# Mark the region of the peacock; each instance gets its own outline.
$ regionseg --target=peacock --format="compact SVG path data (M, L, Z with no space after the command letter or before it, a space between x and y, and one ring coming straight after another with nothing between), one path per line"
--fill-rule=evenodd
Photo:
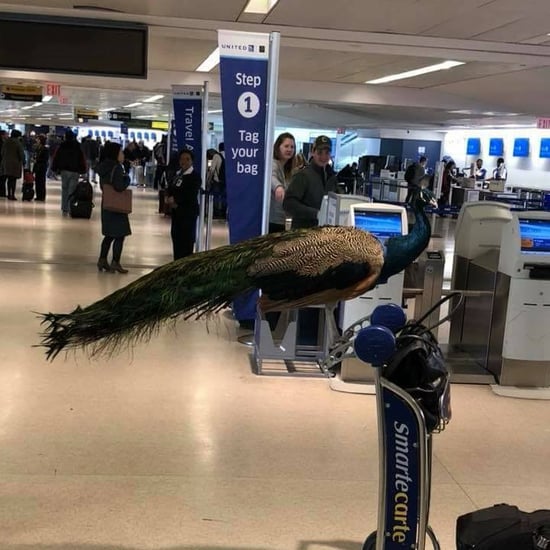
M46 356L51 361L63 350L86 348L90 355L114 352L122 346L149 339L164 323L178 319L202 318L229 306L237 296L255 289L261 289L259 305L263 312L277 311L338 302L355 298L404 269L418 257L428 244L432 229L424 210L426 204L436 202L428 189L418 190L413 203L416 221L409 234L388 239L385 251L377 238L365 231L351 227L329 226L294 230L264 235L241 242L194 254L164 265L100 300L84 308L79 306L69 314L50 313L40 314L44 328L40 345L46 348Z

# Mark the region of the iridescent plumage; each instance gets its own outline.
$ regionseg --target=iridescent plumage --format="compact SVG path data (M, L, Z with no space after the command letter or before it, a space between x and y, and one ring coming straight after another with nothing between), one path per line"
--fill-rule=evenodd
M112 352L122 345L149 338L166 322L180 318L196 318L216 312L230 305L237 296L254 289L261 289L260 307L265 311L287 309L335 302L355 298L373 287L389 261L398 272L415 259L426 245L431 231L421 208L416 208L421 218L417 224L418 230L405 237L396 238L395 244L403 257L397 259L385 258L380 242L368 232L350 227L326 227L294 230L281 233L264 235L233 245L226 246L195 254L162 266L102 299L84 308L78 307L69 314L42 314L45 325L41 345L47 348L46 356L52 360L60 351L87 347L92 355L103 351ZM391 275L386 268L386 277Z

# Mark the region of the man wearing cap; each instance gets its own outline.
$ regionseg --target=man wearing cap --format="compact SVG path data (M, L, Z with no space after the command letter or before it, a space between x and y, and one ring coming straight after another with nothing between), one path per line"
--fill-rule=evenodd
M318 226L318 215L324 195L331 191L337 192L337 178L329 163L331 156L331 141L327 136L321 135L316 138L313 146L311 163L294 175L286 192L283 204L284 211L292 218L292 229Z

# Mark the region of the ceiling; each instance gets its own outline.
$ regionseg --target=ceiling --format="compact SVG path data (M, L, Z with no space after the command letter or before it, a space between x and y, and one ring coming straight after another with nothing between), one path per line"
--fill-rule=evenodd
M321 0L281 0L268 15L244 14L245 0L45 0L0 1L0 11L98 18L146 23L149 27L149 70L147 80L139 80L78 75L59 75L0 70L0 83L31 81L60 83L70 105L56 105L55 101L22 111L24 104L0 100L0 120L8 119L37 122L69 117L73 106L131 110L133 116L165 119L170 110L170 84L199 84L207 80L211 91L210 110L220 109L218 69L206 74L194 70L217 45L217 28L251 31L281 32L277 125L319 128L413 128L442 129L461 126L524 125L532 124L536 116L547 116L547 90L550 72L550 1L537 0L521 3L516 0L463 0L459 2L444 2L439 0L348 0L338 3ZM449 60L464 61L464 66L378 86L363 84L368 80ZM123 106L140 101L155 94L164 94L162 100L127 109Z

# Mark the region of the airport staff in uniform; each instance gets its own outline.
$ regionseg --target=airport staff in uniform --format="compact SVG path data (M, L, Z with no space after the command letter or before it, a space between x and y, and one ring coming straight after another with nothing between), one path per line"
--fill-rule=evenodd
M487 171L483 166L483 160L479 158L476 162L476 166L475 177L476 181L484 181L486 178Z
M283 207L288 216L292 217L292 229L318 226L318 215L324 195L331 191L337 192L337 178L330 164L332 142L327 136L321 135L316 138L313 146L311 163L294 175L287 189L283 203Z
M196 227L199 210L198 196L201 185L201 177L193 168L194 155L190 150L184 149L179 153L179 168L167 190L167 201L171 208L171 236L173 244L173 253L174 261L192 254L196 238Z

